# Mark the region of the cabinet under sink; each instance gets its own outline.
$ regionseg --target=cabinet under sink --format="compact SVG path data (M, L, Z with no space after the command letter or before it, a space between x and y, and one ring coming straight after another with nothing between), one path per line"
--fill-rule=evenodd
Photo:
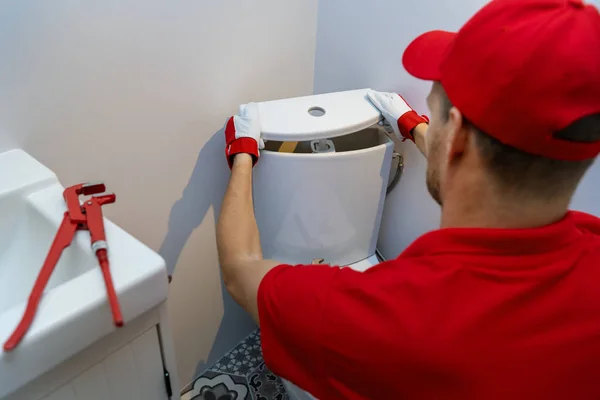
M166 307L168 280L164 258L106 218L104 222L112 279L121 309L125 325L119 328L114 326L102 273L90 245L89 232L78 231L70 246L64 250L45 289L32 324L15 349L0 352L0 398L13 400L70 399L169 399L171 392L179 394L173 347ZM25 152L19 149L0 153L0 340L3 344L20 322L32 288L67 208L63 196L64 187L53 172Z

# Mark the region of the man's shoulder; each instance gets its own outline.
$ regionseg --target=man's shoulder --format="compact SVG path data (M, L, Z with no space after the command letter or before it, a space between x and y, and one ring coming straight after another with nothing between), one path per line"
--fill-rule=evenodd
M579 230L596 235L600 236L600 218L590 214L578 211L570 211L570 212L574 219L576 225Z
M385 260L361 273L362 277L358 276L359 280L367 284L370 282L376 285L391 285L401 282L409 282L415 280L422 282L445 265L441 259L431 258L412 257L410 258L399 256L397 258Z

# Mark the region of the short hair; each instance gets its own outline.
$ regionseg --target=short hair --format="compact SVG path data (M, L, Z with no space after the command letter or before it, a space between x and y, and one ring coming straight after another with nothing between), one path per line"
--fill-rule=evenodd
M465 123L471 126L475 136L475 141L485 162L485 166L495 180L501 190L530 198L542 198L550 201L557 197L563 197L567 192L570 196L575 190L580 180L594 161L595 157L579 161L569 161L553 159L528 153L506 144L484 132L463 116ZM554 133L553 137L575 142L595 142L600 140L600 113L582 117L560 131ZM446 93L441 90L443 119L447 122L452 104Z

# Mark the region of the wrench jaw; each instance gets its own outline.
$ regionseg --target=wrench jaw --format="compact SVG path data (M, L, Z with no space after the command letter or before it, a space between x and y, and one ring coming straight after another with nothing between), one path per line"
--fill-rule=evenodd
M105 192L106 191L106 187L104 183L102 182L91 182L93 183L88 183L82 184L80 189L79 190L79 194L82 195L88 196L89 195L93 195Z
M103 191L103 192L96 194L92 195L92 198L96 199L100 205L109 204L114 203L116 200L116 195L113 193L108 193Z
M63 197L66 203L71 220L82 225L86 222L86 218L81 207L79 196L82 195L87 196L105 192L106 189L104 183L84 183L80 184L74 185L65 189L63 193Z

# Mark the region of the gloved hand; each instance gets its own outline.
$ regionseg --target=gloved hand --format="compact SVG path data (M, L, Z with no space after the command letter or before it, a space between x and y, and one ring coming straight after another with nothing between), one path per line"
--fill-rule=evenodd
M226 121L225 132L226 146L225 153L230 168L232 168L234 156L239 153L247 153L251 155L253 159L253 167L259 159L259 149L264 149L264 142L261 137L261 130L259 118L258 107L257 103L248 103L247 105L241 106L239 115L232 116Z
M398 138L404 140L408 139L414 142L414 138L411 133L414 128L421 123L429 123L429 119L424 115L418 115L401 96L395 93L380 92L369 90L367 93L368 98L373 104L382 114L385 120L391 127Z

